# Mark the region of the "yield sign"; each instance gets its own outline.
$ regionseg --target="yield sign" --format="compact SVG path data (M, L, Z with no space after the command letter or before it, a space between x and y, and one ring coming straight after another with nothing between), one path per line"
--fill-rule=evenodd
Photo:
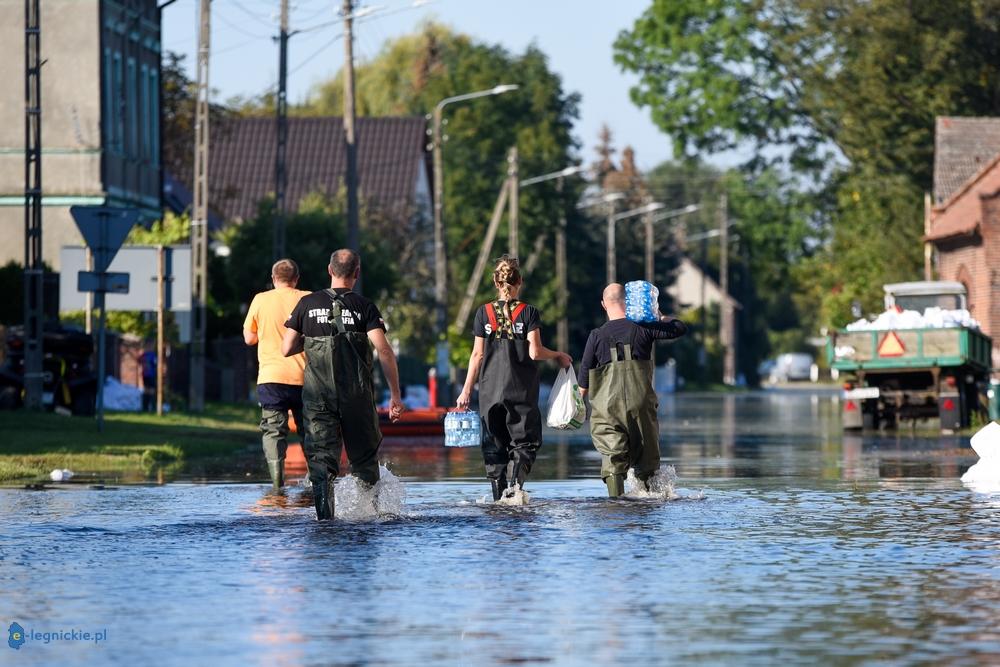
M110 207L72 206L70 211L93 257L93 273L104 273L130 231L139 219L141 213L135 209Z
M898 335L893 331L888 332L879 345L877 352L880 357L898 357L905 355L905 348Z

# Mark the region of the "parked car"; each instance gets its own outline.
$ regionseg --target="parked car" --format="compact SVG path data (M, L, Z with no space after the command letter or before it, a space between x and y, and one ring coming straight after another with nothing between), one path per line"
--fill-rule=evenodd
M48 411L60 407L70 410L75 415L94 415L97 390L97 380L91 364L94 347L93 338L81 330L59 326L46 326L43 335L43 405ZM23 405L24 347L23 327L13 327L8 332L6 339L6 359L0 367L0 409L17 409Z
M775 383L793 381L808 381L813 379L814 371L813 372L814 362L812 355L805 353L785 353L776 357L774 365L770 372L770 382Z

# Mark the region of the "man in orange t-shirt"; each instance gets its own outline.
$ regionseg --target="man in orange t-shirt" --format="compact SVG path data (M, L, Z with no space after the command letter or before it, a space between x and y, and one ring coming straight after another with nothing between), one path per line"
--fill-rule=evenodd
M304 353L286 357L281 352L281 342L285 333L284 323L302 296L310 293L296 289L299 278L298 264L289 259L281 259L272 266L272 281L274 289L255 295L249 307L243 327L244 338L247 345L257 345L259 368L257 380L257 392L262 411L260 426L264 451L274 490L278 491L284 484L284 465L289 427L288 412L292 412L298 432L303 439L306 432L302 410L302 394L305 360Z

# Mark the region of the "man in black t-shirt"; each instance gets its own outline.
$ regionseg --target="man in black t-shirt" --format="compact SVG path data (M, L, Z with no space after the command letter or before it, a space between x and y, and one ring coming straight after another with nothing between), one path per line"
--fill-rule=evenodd
M652 346L656 340L677 338L685 334L688 328L682 321L663 316L659 322L637 323L626 319L624 286L614 282L605 288L601 302L609 321L591 332L587 342L578 377L578 383L585 397L589 391L592 410L590 422L592 438L596 449L602 454L602 477L612 498L623 494L625 477L629 468L633 466L637 478L648 486L648 480L659 468L657 399L653 384Z
M328 271L331 277L331 288L315 292L301 298L285 324L287 330L282 343L282 353L288 356L304 350L306 355L303 392L303 409L309 435L307 456L318 520L334 519L334 483L338 474L341 448L346 447L353 475L371 486L379 480L378 451L382 439L375 404L372 354L370 349L375 348L390 390L390 415L394 422L403 410L395 355L385 336L386 326L376 305L352 290L360 275L360 257L353 251L344 249L332 253Z

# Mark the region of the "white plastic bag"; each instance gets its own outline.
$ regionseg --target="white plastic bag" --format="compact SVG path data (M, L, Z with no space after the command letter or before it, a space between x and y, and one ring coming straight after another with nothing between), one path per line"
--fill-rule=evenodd
M547 423L549 427L560 429L579 429L583 424L586 418L586 407L572 367L572 366L560 370L549 396L548 406Z

